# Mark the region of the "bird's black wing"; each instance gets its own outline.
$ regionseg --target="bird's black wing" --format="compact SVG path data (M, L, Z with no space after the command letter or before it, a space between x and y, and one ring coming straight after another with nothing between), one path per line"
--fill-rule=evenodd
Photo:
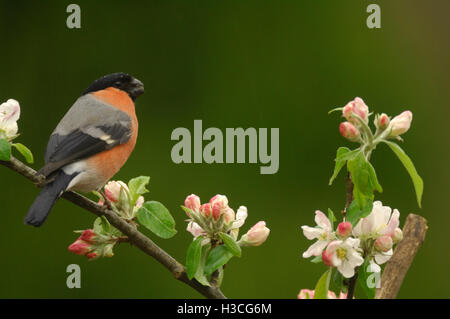
M57 133L52 134L48 143L45 157L46 165L37 173L47 176L62 167L66 165L81 159L86 158L124 143L130 139L131 133L130 126L122 123L113 123L115 124L91 127L84 129L76 129L66 135L61 135Z

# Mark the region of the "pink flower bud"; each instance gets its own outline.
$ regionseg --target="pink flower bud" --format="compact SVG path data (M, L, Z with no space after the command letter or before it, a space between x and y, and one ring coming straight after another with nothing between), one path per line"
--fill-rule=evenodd
M391 236L394 243L396 243L400 242L403 238L403 234L401 229L400 228L396 228L394 231L394 232L393 236Z
M194 194L188 195L185 200L185 207L186 207L196 212L197 211L200 209L201 204L200 199L197 195Z
M207 203L200 206L200 213L207 218L209 218L210 217L212 213L212 209L211 204Z
M413 116L412 112L408 111L404 111L404 112L399 115L398 115L392 119L389 126L391 130L390 137L396 137L402 134L403 134L409 130L412 120Z
M259 246L266 241L266 240L269 235L270 231L271 230L266 227L266 223L264 221L260 221L252 227L245 235L243 235L241 240L246 244L252 246Z
M96 252L93 252L86 254L86 257L89 259L94 259L98 257L98 254Z
M135 208L137 209L141 208L144 202L144 198L143 196L139 196L137 200L136 199Z
M123 188L127 191L129 191L128 187L127 186L124 182L120 181L111 181L106 184L104 188L107 199L112 202L115 203L119 201L119 199L121 188Z
M358 141L360 137L360 133L358 129L352 124L349 122L342 122L339 127L340 133L342 136L351 141Z
M225 223L229 223L235 220L235 214L234 210L229 207L224 211L224 219Z
M226 196L222 195L215 195L212 199L211 197L210 203L212 207L212 213L214 220L218 220L223 213L229 208L228 205L228 200Z
M380 237L375 241L375 248L380 251L382 252L386 252L390 250L391 249L393 245L393 241L391 237L386 235L384 235Z
M377 128L378 128L381 130L385 130L388 126L390 123L390 119L388 115L384 113L383 113L377 117L376 120L375 124Z
M369 111L368 107L362 99L358 97L356 97L353 101L349 102L343 109L343 116L349 121L353 123L358 123L358 120L353 116L355 115L359 116L363 121L367 123L368 121L368 115Z
M84 255L90 251L91 250L91 246L86 242L82 240L79 238L72 244L68 247L69 251L78 255Z
M334 267L333 263L332 262L332 257L333 253L330 253L326 251L328 250L324 250L322 253L322 260L325 265L329 267Z
M95 241L96 233L91 229L85 229L82 234L78 239L84 241L88 243L93 243Z
M351 234L352 230L352 225L350 222L346 221L347 222L342 222L338 225L337 230L338 235L343 238L345 238L349 236Z

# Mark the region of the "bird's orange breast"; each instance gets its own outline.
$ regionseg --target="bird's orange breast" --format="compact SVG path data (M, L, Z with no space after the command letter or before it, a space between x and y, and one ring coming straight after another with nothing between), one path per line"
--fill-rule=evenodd
M131 119L131 137L126 143L116 146L109 150L104 151L95 155L88 159L89 164L95 166L99 174L100 174L104 177L106 182L112 178L120 169L125 163L134 149L136 143L138 132L138 123L135 111L135 106L133 101L126 92L120 90L112 87L92 93L96 98L126 113Z

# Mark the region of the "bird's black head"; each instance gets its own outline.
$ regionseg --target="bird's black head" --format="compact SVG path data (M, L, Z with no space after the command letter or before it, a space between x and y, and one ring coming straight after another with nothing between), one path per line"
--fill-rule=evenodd
M130 97L134 100L139 96L144 93L144 86L142 82L132 76L125 73L113 73L105 76L93 82L83 93L83 95L89 93L105 89L109 87L114 87L123 91L127 92Z

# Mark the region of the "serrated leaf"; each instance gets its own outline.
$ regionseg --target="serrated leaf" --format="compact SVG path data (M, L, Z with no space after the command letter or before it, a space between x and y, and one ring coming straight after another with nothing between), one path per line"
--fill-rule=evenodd
M220 238L222 239L225 245L231 253L235 256L240 257L241 255L241 248L231 236L227 234L220 232L222 233L219 233Z
M330 281L331 275L331 268L329 268L320 278L315 287L314 298L315 299L327 299Z
M140 176L130 180L128 183L128 187L130 191L132 206L135 204L139 196L149 192L146 188L149 182L150 178L149 176Z
M423 192L424 184L422 179L419 175L412 161L409 157L398 144L388 141L384 140L383 142L387 144L399 159L407 171L411 178L415 189L417 201L420 208L421 207L421 203Z
M233 254L228 250L226 246L222 245L220 245L212 250L208 256L205 266L205 274L209 275L211 274L220 267L221 267L229 261L233 256Z
M6 161L10 161L11 157L11 145L8 141L4 139L0 139L0 160Z
M32 152L24 145L20 143L15 143L11 145L16 148L24 157L27 163L32 164L34 163L34 158Z
M155 201L150 201L145 203L138 211L137 216L139 223L160 237L166 239L173 237L177 232L175 229L175 222L172 216L165 206L159 202Z
M200 236L198 238L193 241L192 242L188 248L186 258L186 271L187 275L190 280L194 277L201 263L202 253L202 244L203 238L204 237Z

